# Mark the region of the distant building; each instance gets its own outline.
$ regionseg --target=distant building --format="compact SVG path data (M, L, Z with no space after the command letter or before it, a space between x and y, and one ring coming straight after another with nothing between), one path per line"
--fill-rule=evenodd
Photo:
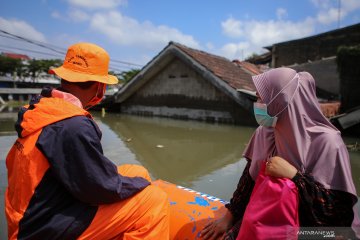
M2 55L6 57L8 57L14 59L19 59L25 61L26 61L30 60L30 56L29 58L28 56L23 54L19 54L13 53L3 52Z
M294 69L299 72L304 71L309 72L314 78L316 82L317 92L317 97L328 100L338 100L340 93L340 78L337 69L336 56L331 56L333 57L325 58L321 60L299 64L290 65L289 67Z
M251 125L255 125L255 121L252 110L252 102L256 99L255 92L255 88L252 82L251 77L262 72L255 65L248 63L244 63L237 61L231 61L225 58L187 47L178 43L171 42L153 59L130 81L124 86L114 95L115 109L124 113L151 116L159 116L184 119L191 119L215 122L236 123Z
M317 95L325 101L329 100L332 101L340 99L340 78L338 73L336 59L337 51L340 46L354 46L360 44L360 23L357 24L319 34L303 38L274 44L265 48L271 51L258 56L251 57L248 61L257 64L266 64L270 67L274 68L284 66L290 67L298 71L306 71L313 75L315 79L317 88Z
M0 77L0 105L7 101L16 100L24 101L32 96L41 92L41 88L45 86L51 86L56 87L60 86L60 80L52 75L50 75L43 73L36 77L32 77L28 76L27 77L19 76L14 73L6 73ZM6 52L2 52L1 55L9 58L21 60L23 65L28 65L31 59L28 55Z
M334 30L319 34L304 38L283 42L274 44L265 48L271 52L271 67L278 67L317 61L329 57L336 56L337 50L339 46L351 46L360 44L360 23L357 24Z

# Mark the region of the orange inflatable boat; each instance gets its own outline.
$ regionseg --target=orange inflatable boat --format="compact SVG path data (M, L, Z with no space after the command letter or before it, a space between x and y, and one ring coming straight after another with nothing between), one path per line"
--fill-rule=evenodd
M158 186L168 194L170 206L170 239L176 240L195 239L199 239L200 232L209 220L218 218L225 213L225 206L226 201L220 199L206 194L195 191L191 189L180 186L161 180L157 180L152 183Z

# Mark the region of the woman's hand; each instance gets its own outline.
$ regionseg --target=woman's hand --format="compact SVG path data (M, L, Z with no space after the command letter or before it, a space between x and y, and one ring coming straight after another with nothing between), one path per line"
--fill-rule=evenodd
M215 220L213 220L206 225L203 229L200 234L200 237L205 240L210 240L223 239L225 235L226 231L230 229L232 225L233 217L229 210L227 210L225 214L220 218Z
M297 169L284 159L278 156L276 156L269 159L266 164L265 174L270 176L277 177L283 177L291 179L296 175L297 171Z

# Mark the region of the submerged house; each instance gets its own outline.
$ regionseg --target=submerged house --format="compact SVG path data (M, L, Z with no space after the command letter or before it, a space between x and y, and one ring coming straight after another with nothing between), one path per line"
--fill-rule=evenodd
M148 116L156 116L227 123L236 123L248 125L253 125L256 123L252 112L252 102L256 99L254 86L251 79L252 76L260 73L257 67L251 64L235 61L231 61L225 58L187 47L178 43L171 42L155 57L130 81L117 92L114 96L114 102L113 109L124 113Z

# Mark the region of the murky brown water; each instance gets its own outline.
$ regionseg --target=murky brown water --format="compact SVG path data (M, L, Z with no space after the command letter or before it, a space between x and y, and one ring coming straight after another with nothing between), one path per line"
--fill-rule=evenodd
M105 154L110 159L117 165L125 163L141 164L147 168L154 179L162 179L228 200L232 194L245 165L245 160L240 156L255 128L227 125L210 124L192 121L186 121L158 118L149 118L107 113L103 118L100 114L94 113L95 119L103 133L102 142ZM4 194L6 183L6 174L5 159L7 152L17 137L12 127L18 115L15 111L11 113L0 112L0 239L6 239L6 223L4 213ZM359 193L360 191L360 152L350 152L354 180ZM360 138L344 138L347 144L360 143Z

